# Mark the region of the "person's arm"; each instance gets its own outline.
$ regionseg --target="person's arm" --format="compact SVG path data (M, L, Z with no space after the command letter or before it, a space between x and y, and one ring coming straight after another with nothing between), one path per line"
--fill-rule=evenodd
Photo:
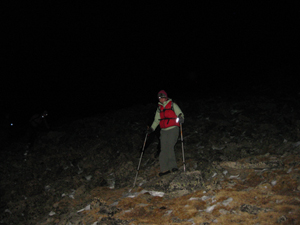
M179 116L181 113L182 118L184 118L184 115L179 106L175 103L173 103L173 108L176 115Z
M154 131L156 129L160 122L160 114L159 109L157 109L155 115L154 120L150 128L154 129L152 130Z

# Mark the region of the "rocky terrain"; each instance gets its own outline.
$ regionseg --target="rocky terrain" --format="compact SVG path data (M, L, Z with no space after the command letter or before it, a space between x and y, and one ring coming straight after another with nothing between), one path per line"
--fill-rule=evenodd
M26 144L21 136L11 139L1 138L1 203L0 224L39 224L44 225L57 224L61 225L98 224L228 224L300 224L300 101L295 97L271 97L254 96L237 99L218 97L190 102L178 102L186 117L183 130L186 171L183 171L182 152L180 137L175 148L179 170L162 177L158 177L159 169L158 156L159 147L158 130L147 138L145 149L135 187L133 186L145 136L145 129L153 120L156 104L139 105L52 126L50 131L40 133L32 148L26 149Z

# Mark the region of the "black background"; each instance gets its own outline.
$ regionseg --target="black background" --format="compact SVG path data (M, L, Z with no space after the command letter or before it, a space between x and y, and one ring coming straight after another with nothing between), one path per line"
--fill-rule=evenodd
M300 10L294 4L278 4L273 1L253 2L218 2L200 3L192 5L180 3L147 3L143 2L135 4L129 2L103 3L68 1L60 2L52 1L3 3L1 19L2 23L1 84L1 113L8 113L13 117L27 122L31 115L47 109L51 118L86 116L137 104L157 103L157 91L164 89L172 99L189 100L218 96L238 96L267 94L280 95L288 94L296 96L299 91L298 87L299 65L299 32Z

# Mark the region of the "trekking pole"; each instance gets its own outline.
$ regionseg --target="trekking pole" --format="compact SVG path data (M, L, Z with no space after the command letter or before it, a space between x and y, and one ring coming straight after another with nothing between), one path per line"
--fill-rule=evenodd
M142 158L144 151L147 138L148 134L148 132L145 137L145 138L141 154L139 161L139 162L135 178L133 186L134 189L136 182L139 170Z
M180 123L180 129L181 137L182 151L183 163L184 169L184 173L186 171L185 162L184 151L183 138L182 127L182 123Z

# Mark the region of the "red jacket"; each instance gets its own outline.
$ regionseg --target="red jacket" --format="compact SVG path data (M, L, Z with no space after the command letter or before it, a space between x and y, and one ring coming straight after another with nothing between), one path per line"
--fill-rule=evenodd
M170 101L165 107L165 108L161 105L159 105L160 115L160 127L163 128L167 128L173 126L180 126L179 122L176 122L177 116L175 113L172 108L172 101Z

